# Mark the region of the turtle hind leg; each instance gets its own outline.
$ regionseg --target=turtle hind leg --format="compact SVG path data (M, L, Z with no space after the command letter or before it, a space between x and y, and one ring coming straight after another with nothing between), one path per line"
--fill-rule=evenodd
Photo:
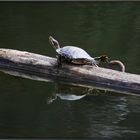
M61 67L62 67L62 59L60 55L55 56L57 57L57 64L58 68Z

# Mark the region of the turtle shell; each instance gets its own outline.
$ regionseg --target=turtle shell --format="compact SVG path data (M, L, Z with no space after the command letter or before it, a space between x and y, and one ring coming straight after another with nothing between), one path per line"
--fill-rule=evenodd
M87 59L92 60L93 59L87 52L80 48L72 46L65 46L65 47L57 49L56 52L60 55L67 58L72 59Z

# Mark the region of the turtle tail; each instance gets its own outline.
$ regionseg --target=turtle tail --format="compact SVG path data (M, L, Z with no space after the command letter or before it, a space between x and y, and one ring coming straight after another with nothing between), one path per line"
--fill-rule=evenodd
M50 43L54 48L56 50L60 48L59 42L56 40L51 36L49 36L49 41Z

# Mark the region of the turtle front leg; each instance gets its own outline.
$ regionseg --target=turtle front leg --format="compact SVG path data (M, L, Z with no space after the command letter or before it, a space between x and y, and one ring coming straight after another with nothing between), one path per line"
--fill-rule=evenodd
M59 55L56 56L57 58L58 69L60 67L62 67L62 63L61 56Z

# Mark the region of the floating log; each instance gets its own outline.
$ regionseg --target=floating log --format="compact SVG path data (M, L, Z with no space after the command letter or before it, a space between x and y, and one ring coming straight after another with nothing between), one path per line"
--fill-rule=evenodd
M130 94L140 95L140 75L123 72L118 71L105 68L92 66L84 65L78 65L66 64L62 63L62 67L58 68L56 58L54 58L29 52L9 49L5 49L1 48L0 51L0 70L3 71L9 71L20 72L24 74L32 75L37 76L44 79L58 80L62 82L66 82L70 84L75 84L80 86L95 87L99 89L103 89L107 90L116 91L121 93Z

